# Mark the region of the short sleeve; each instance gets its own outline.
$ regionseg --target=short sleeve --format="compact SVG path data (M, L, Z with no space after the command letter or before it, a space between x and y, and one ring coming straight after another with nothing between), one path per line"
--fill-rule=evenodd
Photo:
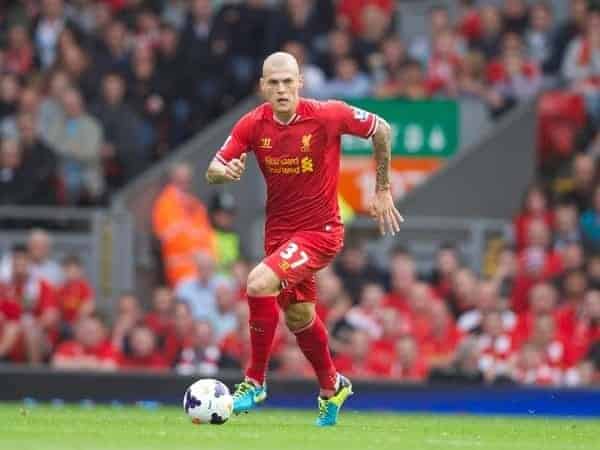
M251 131L253 127L253 120L248 114L239 120L235 125L231 133L227 138L221 148L215 156L218 161L225 164L234 159L240 157L242 153L249 151L251 148Z
M326 106L327 110L327 114L336 126L337 134L347 134L364 138L368 138L372 137L376 130L377 124L377 116L374 114L362 109L348 105L347 103L340 101L329 101Z

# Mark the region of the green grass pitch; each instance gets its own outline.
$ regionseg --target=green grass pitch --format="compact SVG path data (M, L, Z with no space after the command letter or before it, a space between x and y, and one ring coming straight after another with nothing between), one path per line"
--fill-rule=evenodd
M0 450L205 450L402 450L456 449L507 450L596 450L600 448L600 421L566 419L477 417L469 416L400 415L380 413L361 413L345 410L339 424L336 428L320 429L313 425L316 411L263 410L233 418L222 426L192 425L181 409L170 407L147 410L134 407L113 408L109 407L84 408L73 406L57 408L49 405L26 408L20 404L0 404Z

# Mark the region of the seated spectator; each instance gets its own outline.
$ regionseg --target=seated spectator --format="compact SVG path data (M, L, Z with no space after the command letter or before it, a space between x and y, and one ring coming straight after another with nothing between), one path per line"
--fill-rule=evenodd
M573 365L577 364L583 360L595 344L600 341L600 291L593 289L586 292L585 297L581 305L574 313L572 330L570 334L565 335L569 337L568 346L566 350L567 365Z
M453 97L457 95L458 91L458 75L462 60L461 55L457 52L456 37L453 31L449 30L445 30L436 35L433 45L433 51L427 65L427 81L428 91L433 95L443 95Z
M104 371L113 371L117 369L118 352L110 343L104 326L98 318L93 316L89 316L81 319L76 323L74 330L74 339L60 344L52 357L51 364L53 368L64 370L81 370Z
M120 352L126 354L130 353L130 336L133 329L142 323L143 318L141 309L138 298L134 294L126 293L120 296L117 303L117 313L113 324L111 340L113 346Z
M131 370L157 372L164 371L168 368L167 362L161 353L157 350L156 337L150 328L143 326L137 326L129 333L129 341L130 351L120 356L119 361L119 367L124 370Z
M186 279L179 284L175 292L176 297L181 301L188 304L195 320L205 319L211 321L216 315L216 291L219 285L228 281L226 277L220 275L215 272L215 262L211 255L201 252L196 255L198 274L195 278Z
M518 347L528 340L532 332L535 320L539 317L550 315L556 315L556 308L558 301L558 293L555 287L548 282L539 282L533 286L529 293L528 300L528 309L519 313L517 317L517 322L513 332L513 337Z
M472 44L473 49L481 52L488 60L496 57L500 54L501 42L503 31L502 18L499 11L495 5L487 4L482 6L480 14L481 18L482 30L480 37L474 42Z
M409 100L422 100L428 98L429 94L424 72L421 66L417 61L409 60L403 65L400 77L402 81L403 86L399 94L399 97Z
M211 324L207 321L200 320L195 322L193 333L187 345L182 348L176 367L177 373L181 374L190 375L194 374L206 376L215 375L219 369L220 351L217 345Z
M21 90L21 86L17 77L15 74L7 73L0 75L0 120L16 113Z
M283 346L285 347L278 352L278 364L275 373L282 376L291 378L310 377L314 375L313 369L304 356L300 348L294 343Z
M57 158L55 154L41 138L39 134L36 116L29 112L23 111L18 114L17 119L17 126L19 141L21 145L23 161L24 166L29 168L26 175L30 184L31 188L23 190L26 192L30 190L30 197L23 199L22 204L47 205L54 205L57 201Z
M590 255L587 259L584 268L586 272L586 276L588 280L588 283L591 289L600 289L600 254L595 253Z
M552 49L554 42L553 11L549 3L538 1L531 6L530 13L530 26L525 35L525 41L528 56L547 72L549 62L552 55Z
M510 375L509 359L516 350L516 344L512 336L506 329L504 325L502 316L499 311L489 311L483 317L482 322L481 333L478 337L478 345L481 352L481 356L479 362L479 367L484 373L487 380L492 380L497 377Z
M512 359L511 364L511 377L516 381L523 384L551 385L560 383L561 375L561 370L558 368L553 368L545 361L543 353L536 345L528 343L524 345Z
M447 305L441 302L432 303L430 309L429 328L429 332L420 342L420 347L426 362L429 367L438 367L447 365L452 360L455 351L459 343L462 338L462 334L456 326L455 322L449 311Z
M235 311L238 300L236 293L234 284L229 280L218 283L215 291L216 309L215 314L211 319L211 323L214 330L215 337L219 341L237 328L237 317Z
M20 312L20 307L15 298L11 298L6 286L0 280L0 362L22 363L28 359L25 351L21 327L19 320Z
M461 265L459 259L457 247L449 243L444 243L438 249L435 258L435 265L429 280L434 290L437 297L442 298L446 298L450 295L452 288L452 284L455 273L459 270Z
M460 96L471 97L479 100L484 99L488 88L485 81L485 58L480 52L472 51L465 54L462 59L462 62L458 69L457 76L458 92Z
M345 58L356 58L357 56L353 44L352 37L346 30L340 29L333 29L328 33L326 51L320 53L317 59L318 66L322 68L327 78L331 78L335 76L335 69L338 62Z
M341 318L338 314L340 310L336 308L336 304L341 297L345 295L341 280L333 271L329 266L327 269L319 271L316 275L317 296L319 300L316 306L317 313L323 322L329 324L335 322Z
M461 314L457 322L457 327L464 333L473 333L478 334L482 332L483 320L485 316L491 313L499 313L502 323L503 331L510 332L515 328L517 319L516 315L508 308L508 302L499 295L499 288L498 284L492 281L480 281L477 286L475 296L475 308L469 310Z
M363 285L370 281L378 282L381 278L379 271L370 263L367 252L362 244L350 244L345 246L340 256L336 261L334 268L335 272L340 278L344 287L351 297L354 303L358 303L361 290Z
M540 185L531 185L528 189L524 197L524 201L521 211L514 219L514 226L517 249L520 250L526 246L529 227L532 222L538 219L543 220L548 227L552 228L554 221L553 211L549 207L548 195Z
M416 265L411 255L405 250L401 248L396 248L390 256L389 265L389 279L386 297L384 301L384 305L394 308L401 312L405 312L410 309L409 298L412 294L412 290L417 281ZM347 290L351 293L351 287L344 283Z
M457 23L457 28L462 37L466 40L469 45L472 45L481 38L482 32L482 22L480 12L476 4L476 0L461 0L459 3L460 10L459 11L459 17Z
M358 378L368 378L377 375L369 363L368 358L371 346L371 340L369 334L365 331L357 330L352 333L349 344L343 353L341 353L334 357L334 361L336 369L345 374Z
M75 255L69 255L63 261L64 281L57 292L57 299L59 307L61 311L61 319L69 327L73 325L82 318L93 314L95 310L95 297L94 292L89 281L85 278L84 269L80 258Z
M31 269L32 265L30 257L25 247L17 245L12 250L11 258L12 268L10 277L5 285L7 297L12 299L17 306L15 315L20 321L22 327L29 363L39 364L57 342L59 336L58 329L60 314L57 306L55 290L50 283L32 273Z
M600 82L600 11L592 11L586 19L586 31L578 38L573 40L569 45L563 62L562 71L563 76L571 85L574 90L582 94L586 101L586 107L589 115L597 122L600 120L600 96L599 92Z
M53 251L53 244L51 236L45 231L40 229L34 229L29 234L27 242L27 248L30 259L30 271L34 277L39 277L49 282L55 287L61 284L64 278L63 268L52 255Z
M554 209L554 227L553 246L556 251L563 251L571 244L579 244L582 239L581 232L579 228L577 209L573 203L559 203Z
M380 45L378 51L370 56L368 62L370 70L373 74L374 81L379 85L375 90L379 92L383 90L393 91L396 86L401 83L398 76L403 65L407 60L407 53L405 45L398 35L390 35L383 40Z
M362 20L364 26L356 41L356 43L363 60L371 57L376 52L384 38L391 33L394 27L393 16L378 8L366 8L363 15Z
M190 346L194 335L194 321L189 306L184 303L176 303L174 310L174 318L172 331L167 336L163 348L163 353L169 365L173 367L179 359L183 348Z
M191 167L185 164L178 164L172 167L170 174L170 181L158 196L154 204L152 213L153 231L161 243L163 260L165 265L165 276L170 286L174 287L183 280L199 276L195 255L201 251L216 258L216 237L210 224L205 207L202 202L192 195L191 191L192 172Z
M237 207L235 198L232 194L225 192L215 193L211 200L209 208L210 220L216 235L217 255L217 260L220 271L224 272L228 272L233 262L239 259L241 251L239 234L235 231L234 227Z
M428 378L428 382L433 384L440 383L446 384L473 385L481 384L485 381L483 373L479 367L479 363L481 352L475 337L467 337L459 345L453 358L451 363L445 367L431 368Z
M34 66L36 62L34 48L26 27L22 24L14 24L7 30L7 44L4 56L4 65L5 69L20 76L26 75Z
M153 292L152 310L146 314L143 321L144 325L151 329L157 337L157 344L159 348L164 348L168 335L173 332L174 322L174 318L175 300L174 295L171 289L165 286L158 286Z
M90 110L98 119L104 130L104 139L101 150L105 166L104 172L109 186L114 189L121 186L126 182L132 179L146 168L150 158L150 149L144 147L141 132L142 126L141 119L124 100L125 90L125 82L122 76L115 72L110 72L102 79L102 95L100 100L93 104Z
M447 304L449 306L454 317L457 318L463 313L475 307L476 303L476 296L477 281L474 273L469 268L463 268L456 271L452 278L449 292L446 297Z
M560 254L556 253L549 247L550 241L549 229L543 220L537 219L530 223L527 244L518 254L518 273L515 278L512 293L512 309L518 314L527 308L527 297L530 289L539 281L548 280L561 274L564 270L563 261Z
M58 116L49 124L48 142L61 158L60 171L65 186L67 201L72 204L82 201L87 195L91 201L98 201L104 189L104 182L101 164L101 158L102 130L98 122L86 112L80 93L74 89L67 89L62 93L61 102L65 113L64 117Z
M123 21L116 19L109 22L102 31L101 40L98 44L96 51L94 55L95 65L100 75L103 76L108 72L115 71L124 74L129 66L132 40L129 32Z
M575 326L576 318L583 306L585 294L588 287L585 273L581 270L575 269L566 273L562 281L561 291L562 295L561 303L556 313L557 327L561 335L568 337L573 334Z
M441 5L436 5L431 8L428 13L428 27L427 34L419 35L411 42L408 50L410 57L415 59L420 63L425 66L432 56L434 50L435 42L438 36L451 28L450 18L448 9Z
M337 23L344 28L348 28L355 36L361 35L364 31L367 25L364 20L366 14L368 16L368 10L372 9L376 9L389 17L393 16L395 6L393 0L341 0L337 5Z
M566 338L562 336L556 328L556 322L553 315L544 315L536 318L533 324L533 328L528 343L533 345L541 352L546 364L553 368L565 369L567 363Z
M237 328L223 339L221 341L219 345L222 355L222 360L220 366L223 369L230 368L241 369L247 366L250 356L250 351L248 314L248 308L247 304L241 302L236 306L237 324Z
M41 4L41 10L33 31L34 40L42 68L48 68L53 64L56 58L56 53L59 35L70 23L66 15L66 8L63 1L43 1Z
M357 61L353 58L345 57L336 62L335 67L335 75L331 80L326 82L321 91L316 93L316 97L324 99L343 98L349 99L366 97L370 93L371 87L371 83L368 76L360 71Z
M529 23L529 12L527 3L523 0L504 0L504 7L502 12L504 29L509 32L512 32L522 34L526 31Z
M407 298L407 303L408 307L404 312L409 321L409 326L413 334L419 343L423 342L429 334L432 326L431 317L431 311L434 305L440 301L434 297L433 292L427 284L419 282L413 285ZM445 330L439 330L443 332Z
M507 34L503 39L503 49L500 58L491 62L488 66L487 73L488 82L492 89L487 99L493 116L497 117L509 110L520 101L532 98L538 93L542 86L541 73L538 66L532 61L526 59L523 53L521 38L517 35Z
M21 147L16 140L12 140L4 139L0 144L0 205L17 205L22 203L24 199L28 199L30 192L34 186L26 175L27 171L23 163L23 152Z
M41 93L39 88L36 83L31 83L23 88L19 96L18 109L14 114L6 116L0 123L0 133L3 137L21 140L19 125L19 116L28 114L32 116L32 129L31 136L37 136L41 129L41 122L39 118L41 107Z
M422 355L419 351L417 341L410 335L404 335L396 342L395 349L395 355L390 372L389 377L396 380L416 382L420 382L426 379L428 372L428 367Z
M587 248L596 251L600 250L600 185L598 185L594 191L593 203L591 204L592 208L586 211L581 215L580 224L583 240Z
M592 203L596 184L597 174L597 165L593 158L589 155L580 153L575 156L572 163L569 184L567 191L563 195L563 200L567 202L575 204L579 214L584 213Z
M379 320L385 292L380 284L372 283L367 283L362 288L360 298L358 305L354 307L346 314L345 319L348 324L355 329L363 331L368 334L370 339L375 340L380 338L383 331Z

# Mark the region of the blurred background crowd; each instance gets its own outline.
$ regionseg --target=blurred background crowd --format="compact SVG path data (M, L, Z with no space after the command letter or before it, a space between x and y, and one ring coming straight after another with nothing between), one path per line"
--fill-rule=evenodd
M318 274L319 313L327 324L338 369L349 376L416 381L426 380L563 385L600 384L600 189L597 159L600 149L600 8L585 0L569 0L570 16L556 19L550 2L459 0L459 15L452 17L444 5L430 8L426 32L407 41L398 28L403 3L390 0L294 0L280 1L141 0L4 1L0 16L0 204L103 205L114 191L254 90L263 56L281 47L297 56L305 76L305 95L320 98L472 98L486 104L492 117L499 117L519 102L552 88L553 95L542 100L552 114L563 106L575 128L548 119L549 153L513 222L513 242L504 242L488 255L490 263L478 273L465 266L459 249L449 242L439 248L432 273L420 273L410 253L396 245L385 268L374 265L363 241L350 239L334 265ZM203 202L189 191L194 168L178 163L153 207L152 221L164 271L164 283L147 298L124 292L109 313L94 293L78 255L55 255L51 236L41 229L32 231L26 246L16 246L0 256L0 360L77 369L174 371L210 375L221 369L243 367L249 355L245 279L254 262L245 260L235 228L236 200L223 193ZM274 351L273 370L284 375L312 374L293 337L281 326Z

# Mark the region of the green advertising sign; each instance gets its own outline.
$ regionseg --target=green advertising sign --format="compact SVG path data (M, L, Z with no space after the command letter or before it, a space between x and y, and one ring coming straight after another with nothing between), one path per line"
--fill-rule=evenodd
M419 101L362 99L347 101L354 106L375 113L387 120L392 129L393 137L392 144L393 156L403 156L449 158L457 151L459 143L459 114L457 102L448 100L435 100ZM344 136L342 142L343 156L360 156L372 153L372 146L368 140L350 136Z

